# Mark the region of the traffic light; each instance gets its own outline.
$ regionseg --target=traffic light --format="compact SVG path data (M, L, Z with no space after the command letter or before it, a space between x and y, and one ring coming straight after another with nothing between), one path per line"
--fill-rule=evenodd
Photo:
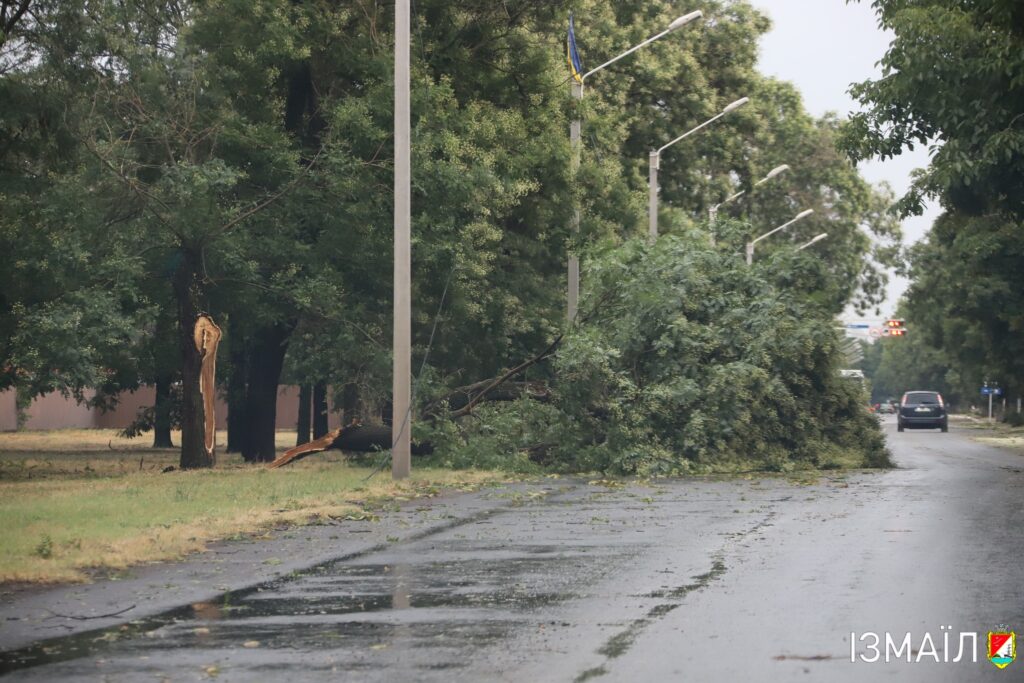
M899 337L906 336L907 332L904 319L888 319L885 323L882 333L884 337Z

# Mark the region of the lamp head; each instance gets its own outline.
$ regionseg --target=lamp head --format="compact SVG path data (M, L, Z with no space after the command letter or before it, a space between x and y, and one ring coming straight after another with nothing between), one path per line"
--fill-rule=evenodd
M723 113L729 113L748 103L750 101L748 97L744 97L729 104L723 111Z
M814 209L808 209L796 216L795 220L799 220L811 215L814 213Z
M764 180L769 180L789 170L790 170L790 165L784 164L774 168L765 176Z
M670 23L668 30L670 33L690 23L703 17L703 11L698 10L679 17Z

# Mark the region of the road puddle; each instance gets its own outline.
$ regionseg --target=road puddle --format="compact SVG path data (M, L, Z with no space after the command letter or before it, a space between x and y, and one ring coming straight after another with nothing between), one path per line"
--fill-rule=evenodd
M397 658L416 671L441 671L462 667L466 654L499 643L531 620L536 610L576 597L572 587L586 584L587 577L630 556L629 548L511 544L435 539L427 541L433 557L452 558L441 561L416 561L429 556L412 545L385 549L365 558L331 563L254 588L227 593L212 601L195 603L123 625L56 638L0 655L0 673L22 672L20 677L45 680L115 674L123 677L173 675L182 664L198 671L216 670L218 678L227 672L249 675L278 668L327 673L375 669L375 661L392 666Z

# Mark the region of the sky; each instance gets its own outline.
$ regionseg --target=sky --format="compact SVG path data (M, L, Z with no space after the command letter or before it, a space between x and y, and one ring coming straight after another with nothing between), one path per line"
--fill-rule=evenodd
M831 110L844 116L861 108L847 93L850 83L876 78L880 72L876 65L887 49L892 36L878 28L869 0L847 4L845 0L747 0L773 19L773 29L761 40L760 69L763 73L794 83L802 93L807 110L817 117ZM899 196L909 187L911 171L928 164L928 150L919 147L887 162L872 161L859 164L859 171L872 183L887 181ZM905 244L911 244L925 235L940 210L932 204L924 216L904 220L903 227ZM908 282L891 274L888 296L882 307L882 315L890 315Z

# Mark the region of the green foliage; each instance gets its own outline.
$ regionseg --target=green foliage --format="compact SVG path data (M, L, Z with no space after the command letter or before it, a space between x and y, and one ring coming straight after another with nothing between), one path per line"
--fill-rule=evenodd
M569 96L564 51L568 3L548 2L459 3L425 0L416 4L412 49L414 286L416 365L432 339L427 374L440 391L489 377L533 354L563 327L565 265L569 250L600 244L585 287L590 298L612 290L617 270L635 286L577 330L548 372L557 374L560 393L549 407L522 402L482 409L464 435L451 433L453 462L476 462L466 440L486 439L487 453L509 455L518 469L540 459L566 467L676 472L733 451L776 463L811 462L836 427L814 427L814 420L857 419L856 400L832 384L834 341L829 331L800 323L839 312L851 298L862 307L878 302L899 228L885 210L892 198L864 182L835 148L839 121L809 117L795 88L757 73L757 44L769 21L746 1L698 0L707 19L644 49L590 80L578 111ZM6 40L0 66L0 97L13 104L0 113L0 388L17 382L33 391L101 389L102 396L170 373L176 309L169 278L187 270L200 308L225 325L227 343L275 326L284 327L289 379L357 388L368 415L387 402L390 383L392 120L392 12L388 5L278 0L44 2ZM663 29L680 11L668 0L572 3L584 63L595 65ZM644 291L643 249L630 241L645 230L646 154L744 95L752 104L665 153L662 164L663 225L677 235L650 255L670 273L657 289ZM670 262L709 207L741 188L751 192L721 215L720 252L690 245L682 262ZM726 253L806 208L816 215L762 245L755 272L736 268ZM570 179L568 121L583 118L584 143L580 176ZM792 244L828 231L814 258L792 254ZM786 162L793 171L755 192L752 187L769 169ZM582 206L582 232L570 234L574 197ZM547 446L563 433L572 452ZM830 407L807 408L824 395Z
M709 247L704 234L662 238L654 247L636 240L595 250L587 261L584 321L567 337L554 360L553 403L530 409L528 401L478 414L455 451L470 460L473 452L513 454L520 461L532 451L544 450L546 461L557 469L662 475L727 468L731 462L742 461L763 469L786 471L797 467L880 466L889 461L877 423L866 410L866 397L858 386L839 377L840 347L828 315L796 293L774 287L772 265L748 269L737 254Z
M923 143L931 145L931 160L900 205L903 214L920 213L925 197L938 198L946 210L926 240L909 252L911 283L904 310L912 329L908 344L888 347L879 370L881 385L889 391L921 382L971 401L984 380L998 381L1011 395L1024 393L1024 307L1020 294L1024 289L1024 253L1020 242L1024 213L1024 4L1014 0L873 0L881 26L894 32L895 38L882 61L882 78L855 85L851 92L868 108L845 125L841 144L855 161L872 157L889 158Z
M930 167L920 174L902 204L905 213L920 213L924 196L935 196L959 210L975 215L991 210L1005 211L1024 220L1024 30L1024 6L1018 0L873 0L881 27L895 32L895 39L881 62L882 78L854 85L851 93L867 107L866 111L852 116L844 133L844 146L855 161L875 156L890 158L916 145L933 144Z

